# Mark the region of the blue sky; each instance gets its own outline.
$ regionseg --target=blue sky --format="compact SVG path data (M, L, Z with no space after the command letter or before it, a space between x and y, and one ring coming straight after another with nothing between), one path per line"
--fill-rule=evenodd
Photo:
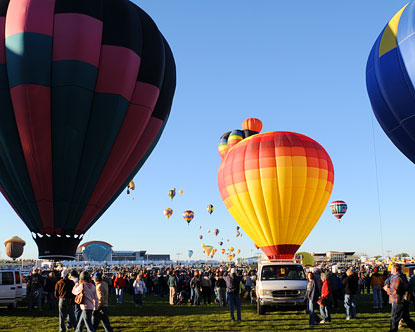
M170 119L157 146L135 179L136 187L133 197L122 194L85 236L85 240L102 240L111 243L115 250L146 250L150 253L170 253L175 260L180 252L182 259L190 248L194 250L194 258L203 258L201 243L214 245L223 237L226 247L240 248L243 256L251 256L257 251L246 234L241 238L235 238L237 224L225 208L218 191L216 177L220 160L217 150L218 139L226 131L240 128L244 118L256 117L264 123L263 131L286 130L304 134L318 141L331 156L335 171L334 189L330 200L345 200L350 208L339 224L327 208L300 250L309 251L327 251L331 250L364 252L370 255L382 254L380 223L382 224L384 251L415 253L412 236L414 227L413 207L414 165L394 147L373 117L365 83L366 61L373 43L385 25L406 2L385 0L311 1L246 1L242 0L212 1L181 0L177 1L134 1L152 17L172 47L177 67L177 86ZM24 257L37 257L37 248L28 230L2 197L0 203L0 240L17 235L27 241ZM195 218L189 227L180 215L187 209L195 211ZM174 187L185 191L171 202L166 193ZM175 211L168 221L163 215L163 209L168 207ZM205 209L209 203L215 206L215 212L210 216ZM220 228L218 239L206 231ZM4 247L0 247L0 257L5 258Z

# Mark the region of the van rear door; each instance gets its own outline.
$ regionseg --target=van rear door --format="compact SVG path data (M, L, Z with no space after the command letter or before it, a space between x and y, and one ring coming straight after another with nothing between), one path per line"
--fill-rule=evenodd
M21 301L25 295L25 291L26 291L23 287L22 277L20 271L14 271L15 276L16 292L16 299L19 301Z

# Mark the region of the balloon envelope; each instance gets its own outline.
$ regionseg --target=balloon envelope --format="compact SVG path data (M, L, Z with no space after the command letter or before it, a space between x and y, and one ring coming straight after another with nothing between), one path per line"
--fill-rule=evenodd
M310 138L300 134L288 132L270 132L251 136L241 141L230 149L221 162L218 173L218 185L223 200L230 213L248 235L264 252L271 259L291 259L313 228L323 212L332 191L334 176L333 166L329 156L322 146Z
M213 247L209 245L205 245L203 246L202 247L202 248L204 251L207 257L208 255L208 257L212 254L213 248Z
M340 220L346 212L347 210L347 206L346 202L339 200L338 201L334 201L331 203L330 204L331 211L334 216L340 221Z
M304 266L312 267L315 266L315 260L313 256L310 253L306 252L299 252L295 254L296 257L299 256L301 261L301 264Z
M188 250L188 257L191 258L193 254L193 250Z
M1 65L0 78L2 85L0 96L0 135L2 142L0 149L0 190L29 229L39 248L39 258L56 259L73 259L78 245L86 231L95 223L127 186L142 166L156 145L168 119L175 88L176 74L173 56L166 41L150 17L130 1L37 1L24 0L20 1L2 1L0 12L2 46L0 50Z
M175 187L174 189L168 191L168 195L170 199L173 199L175 197L176 193Z
M213 232L216 237L218 235L220 231L218 229L214 229Z
M380 34L372 48L367 62L366 73L366 85L373 111L380 125L388 137L405 156L415 163L415 90L414 86L415 78L415 68L413 64L415 41L415 26L413 22L415 15L415 3L411 1L400 10L388 23Z
M166 208L163 212L164 212L164 214L167 218L168 219L170 218L173 212L174 211L170 208Z
M207 208L208 213L211 214L212 214L214 210L214 206L211 204L209 204Z
M6 254L9 258L15 259L19 258L23 253L24 247L26 243L26 242L19 237L18 236L14 236L4 242Z
M188 224L193 220L194 216L194 212L190 210L187 210L183 212L183 217Z

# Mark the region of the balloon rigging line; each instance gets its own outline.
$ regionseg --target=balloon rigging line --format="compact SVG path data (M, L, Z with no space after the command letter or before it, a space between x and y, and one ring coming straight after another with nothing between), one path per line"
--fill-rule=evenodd
M372 128L373 142L374 155L375 173L377 190L378 210L379 217L380 231L381 243L382 253L382 257L384 257L383 234L382 229L381 211L380 204L379 184L378 173L376 150L375 133L374 126L374 122L373 118L374 116L372 112L371 117Z

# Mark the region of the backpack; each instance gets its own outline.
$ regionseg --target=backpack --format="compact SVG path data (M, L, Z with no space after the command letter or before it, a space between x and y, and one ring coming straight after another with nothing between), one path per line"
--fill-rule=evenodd
M82 291L78 294L76 296L74 300L75 303L79 305L83 303L84 291L84 289L82 289Z

